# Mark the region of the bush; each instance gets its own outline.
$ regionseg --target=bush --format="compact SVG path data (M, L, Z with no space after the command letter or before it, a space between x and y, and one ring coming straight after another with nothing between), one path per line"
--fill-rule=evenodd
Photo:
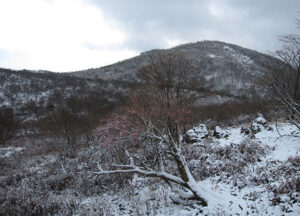
M189 164L194 175L200 180L202 180L208 177L217 176L225 176L229 177L244 172L244 168L250 164L248 163L254 163L261 160L266 154L267 148L256 142L252 140L247 139L240 144L232 144L224 147L213 144L199 145L194 145L187 147L187 158L190 158Z

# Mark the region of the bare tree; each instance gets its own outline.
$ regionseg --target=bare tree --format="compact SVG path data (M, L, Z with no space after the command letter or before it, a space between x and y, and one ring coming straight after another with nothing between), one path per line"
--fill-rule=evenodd
M62 149L61 153L66 153L69 157L74 157L76 152L76 146L77 142L80 137L81 133L81 120L79 116L74 113L73 113L66 107L58 107L52 114L44 118L39 121L39 126L42 131L49 133L49 134L58 138L63 138L64 140L64 146L60 146L64 148L65 149Z
M197 98L197 92L202 86L202 81L199 70L198 72L194 69L190 60L178 54L163 53L156 55L149 56L149 65L141 69L138 76L142 84L138 90L133 95L126 115L116 117L98 131L100 139L100 143L110 149L112 145L122 146L128 159L122 164L114 164L108 170L104 170L99 166L98 174L129 173L134 173L150 177L157 177L165 181L179 196L173 197L173 201L189 203L191 199L204 206L208 204L208 195L203 188L196 184L196 181L191 173L183 152L183 141L182 137L184 124L186 123L190 114L189 109ZM139 149L133 147L135 142L139 144ZM109 137L110 133L115 135Z
M0 146L5 144L5 142L12 138L14 135L15 137L19 124L19 123L16 119L12 108L5 107L1 107L0 110Z
M279 83L284 86L288 92L290 96L291 96L296 99L299 99L300 95L300 39L300 35L288 35L280 38L280 42L282 43L282 47L279 51L278 49L275 53L275 56L281 60L282 64L279 69L280 69L282 73L281 74L277 73L276 72L277 80L274 76L274 78L278 84Z
M279 41L282 43L282 48L274 53L274 56L280 60L271 68L271 74L272 86L274 90L275 94L282 105L292 123L300 129L300 35L288 35L280 37Z

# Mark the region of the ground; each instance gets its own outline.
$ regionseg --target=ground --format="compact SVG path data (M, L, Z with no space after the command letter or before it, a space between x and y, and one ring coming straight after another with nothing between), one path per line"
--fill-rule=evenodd
M224 176L214 176L198 182L199 186L205 187L210 198L208 207L204 208L194 208L175 205L168 200L168 194L171 192L167 188L157 185L142 187L137 186L136 193L121 195L120 194L109 196L107 202L111 203L110 208L114 215L130 215L134 212L135 204L140 210L140 215L300 215L299 180L300 175L299 168L300 134L294 126L287 123L282 123L278 125L272 124L269 128L257 133L252 139L260 145L266 150L266 154L262 156L258 162L250 163L244 168L242 173L238 173L234 176L224 179ZM213 139L214 145L225 147L234 144L239 144L249 137L240 133L241 127L227 128L229 136L227 139ZM286 184L293 177L297 178L296 182L297 186L296 192L289 191L274 195L274 187ZM291 162L296 160L296 164L292 165L299 171L293 172L296 176L282 176ZM254 178L261 180L263 174L269 175L269 181L264 181L255 183ZM273 172L278 172L278 176L272 177ZM192 144L201 146L201 142ZM236 179L242 180L242 186ZM275 198L280 199L277 203ZM137 184L136 178L134 183Z
M208 207L175 205L170 199L171 189L157 179L147 179L135 175L128 181L129 185L113 190L103 190L98 193L85 191L92 188L83 190L79 183L80 179L76 174L90 176L89 170L85 169L86 164L77 159L76 163L75 180L67 176L68 166L64 165L64 160L60 159L56 175L47 176L45 170L49 169L50 165L58 162L58 158L51 154L45 154L36 161L27 163L28 172L22 181L23 189L16 189L19 185L15 185L13 189L11 185L1 185L1 212L3 213L10 201L3 201L3 197L11 198L7 191L21 191L31 187L32 182L25 182L31 181L31 176L43 175L44 188L48 188L45 198L47 202L59 203L59 207L53 212L58 215L68 214L73 215L184 215L291 215L300 215L300 133L295 126L288 123L273 123L266 126L262 126L259 132L252 136L241 133L241 126L225 128L229 136L220 139L210 136L198 142L186 145L186 151L192 151L188 158L189 164L194 175L198 180L198 186L205 188L208 201ZM17 155L21 156L27 149L21 146L15 147L11 146L0 149L0 158L7 160ZM60 176L64 180L58 181L54 176ZM66 178L68 182L60 185ZM82 183L87 185L91 183L87 181ZM90 178L99 178L92 175ZM2 176L0 181L1 181L6 177ZM95 188L100 188L96 184Z

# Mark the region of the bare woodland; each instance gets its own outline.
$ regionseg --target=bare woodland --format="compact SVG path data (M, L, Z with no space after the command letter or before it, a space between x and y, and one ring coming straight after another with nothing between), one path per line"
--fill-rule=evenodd
M252 94L247 91L245 95L229 95L229 91L213 91L205 85L208 79L202 76L206 66L201 60L189 58L183 53L166 50L144 54L139 58L147 57L147 64L137 70L135 79L131 82L83 78L48 73L36 74L24 71L16 72L6 69L1 70L0 84L5 86L0 102L6 98L11 107L5 106L0 107L0 171L4 174L0 178L0 215L117 215L121 212L128 215L156 215L158 209L174 205L203 214L203 209L214 205L215 196L201 182L211 178L216 189L220 184L230 187L230 195L234 197L239 196L239 192L248 187L252 189L241 198L247 203L247 214L262 215L274 207L280 207L280 213L289 213L293 207L299 203L299 156L289 157L283 161L266 159L266 155L275 150L282 136L277 134L271 122L274 118L284 122L282 128L292 131L294 137L286 136L292 148L300 128L300 35L287 35L280 38L282 48L270 56L262 55L256 59L270 61L263 65L266 74L262 74L264 85L251 87ZM248 79L245 75L247 70L258 70L251 58L234 50L234 46L225 46L219 43L214 48L221 46L223 54L234 58L248 68L243 75L239 72L244 68L226 60L229 69L223 73L229 75L234 67L236 85L246 85ZM140 203L138 190L144 189L153 184L155 188L155 197L148 200L154 206L136 207ZM200 123L206 131L206 135L195 140L187 139L189 129L195 130ZM249 203L259 201L262 192L251 190L263 186L268 207L259 208ZM218 102L225 98L229 101L194 105L202 97L211 98ZM271 147L265 144L261 138L265 134L270 135L268 142L278 143ZM206 63L215 61L218 57L212 54L205 56ZM226 66L219 63L210 68L211 72ZM270 98L260 95L258 91L269 92L271 88ZM239 212L246 213L239 202L236 206ZM299 130L295 131L286 121L292 122ZM211 79L217 81L223 78L216 74ZM218 209L217 215L222 215L225 211ZM142 185L135 184L136 178L141 181ZM131 202L125 209L125 200ZM233 135L224 129L228 126ZM204 42L205 46L215 42ZM256 52L250 52L253 58ZM200 44L192 44L195 48ZM237 204L232 202L228 206Z
M181 55L168 53L154 56L150 56L150 64L146 67L141 69L139 76L142 83L131 98L131 103L128 107L128 117L134 119L135 122L130 126L134 127L132 133L136 136L127 142L132 142L131 146L137 142L144 150L139 150L137 154L135 150L131 152L130 145L123 143L125 154L128 157L127 164L112 164L115 169L107 170L100 169L97 173L100 174L125 173L134 173L145 176L152 177L158 177L167 183L175 191L181 196L177 198L173 197L174 201L179 202L181 198L183 201L195 199L205 206L208 204L205 198L206 195L202 189L196 186L196 182L191 173L182 150L183 142L183 128L190 115L190 108L197 97L197 92L203 81L194 79L196 71L194 70L190 61ZM175 164L176 170L173 174L168 171ZM126 126L125 130L129 130ZM137 133L134 132L138 129Z
M279 40L282 44L282 48L274 53L274 56L281 60L275 66L271 67L271 73L272 86L274 90L275 94L282 105L283 110L285 111L291 122L293 122L300 130L300 111L299 113L300 105L300 35L287 35L279 38ZM299 20L298 25L299 27Z

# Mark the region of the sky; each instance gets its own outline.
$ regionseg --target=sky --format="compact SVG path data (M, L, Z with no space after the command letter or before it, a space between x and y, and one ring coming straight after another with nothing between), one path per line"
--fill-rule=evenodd
M296 28L295 19L300 17L300 0L295 0L0 0L0 67L15 69L48 70L56 72L67 72L100 67L135 56L146 50L168 48L185 43L206 40L217 40L235 44L265 53L274 51L280 48L277 36L293 33L298 33L299 29Z

